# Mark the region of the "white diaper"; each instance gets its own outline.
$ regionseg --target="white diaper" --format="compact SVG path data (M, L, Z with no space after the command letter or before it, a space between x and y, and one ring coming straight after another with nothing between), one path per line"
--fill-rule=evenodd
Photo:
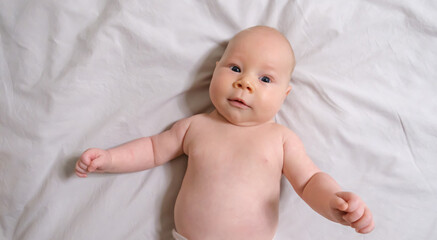
M172 231L172 234L175 240L189 240L177 232L176 231L174 228Z

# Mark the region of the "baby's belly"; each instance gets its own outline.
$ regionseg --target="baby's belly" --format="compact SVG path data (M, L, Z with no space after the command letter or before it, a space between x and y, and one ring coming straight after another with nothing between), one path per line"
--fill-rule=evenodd
M175 209L175 222L177 231L186 237L191 240L202 239L264 239L272 239L275 232L278 220L278 209L280 186L280 172L256 174L233 174L195 173L195 171L188 169L176 202Z

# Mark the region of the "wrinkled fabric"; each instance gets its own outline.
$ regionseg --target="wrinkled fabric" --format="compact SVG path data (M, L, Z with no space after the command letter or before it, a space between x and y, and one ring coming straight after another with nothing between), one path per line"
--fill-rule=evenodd
M211 110L212 106L208 96L208 85L215 65L230 38L241 29L256 25L267 25L280 29L292 44L298 61L291 82L293 89L275 120L290 128L300 136L309 155L320 168L333 176L345 190L354 191L364 199L373 212L376 228L371 234L363 236L344 226L332 223L315 213L296 195L288 182L282 179L279 223L275 239L436 239L437 193L437 67L437 4L433 1L302 1L139 1L135 0L119 1L63 1L47 0L21 1L8 0L0 2L0 239L172 239L173 207L186 167L186 157L182 156L165 165L146 171L127 174L91 174L86 180L74 176L74 163L83 151L91 147L109 148L130 140L159 133L179 119Z

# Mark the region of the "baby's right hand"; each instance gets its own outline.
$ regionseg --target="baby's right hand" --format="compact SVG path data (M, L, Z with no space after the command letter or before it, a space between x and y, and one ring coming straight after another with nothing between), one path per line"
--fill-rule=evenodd
M89 149L84 152L76 163L76 166L75 171L77 176L82 177L87 177L87 173L92 172L103 172L109 168L111 164L112 161L110 153L106 150L94 148L90 148L92 149Z

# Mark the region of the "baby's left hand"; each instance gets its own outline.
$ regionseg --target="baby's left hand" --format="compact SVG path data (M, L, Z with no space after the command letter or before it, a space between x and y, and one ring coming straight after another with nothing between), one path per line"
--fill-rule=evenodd
M350 226L355 229L359 233L367 233L371 232L374 228L374 223L371 211L369 209L359 196L353 193L349 192L338 192L333 200L331 200L330 205L333 210L333 214L335 219L341 224Z

